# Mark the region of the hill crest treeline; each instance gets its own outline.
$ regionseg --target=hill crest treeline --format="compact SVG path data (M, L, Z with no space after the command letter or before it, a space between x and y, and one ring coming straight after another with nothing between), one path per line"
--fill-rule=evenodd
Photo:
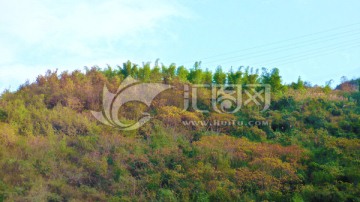
M327 85L323 87L311 86L300 79L292 84L284 85L278 69L257 71L246 68L225 73L219 66L214 73L202 69L198 62L189 70L183 67L144 64L140 67L128 61L122 67L101 69L95 67L82 72L78 71L58 73L49 71L44 75L40 75L34 83L26 83L15 92L4 92L0 98L0 201L337 201L360 201L359 169L360 147L360 92L355 88L340 88L333 90ZM183 112L179 106L183 101L181 86L185 83L190 84L233 84L267 83L272 85L271 107L263 113L253 106L245 107L235 114L221 114L215 113L201 114L191 110ZM154 118L138 130L126 132L101 124L92 117L89 110L101 110L102 91L104 84L114 93L122 80L129 75L144 82L163 82L175 86L173 91L163 93L155 99L150 110L141 105L128 103L119 114L126 119L137 119L147 109ZM183 125L181 121L216 121L269 121L268 125L213 126L209 125ZM209 106L208 89L201 92L199 104L204 107ZM358 79L348 82L354 87Z

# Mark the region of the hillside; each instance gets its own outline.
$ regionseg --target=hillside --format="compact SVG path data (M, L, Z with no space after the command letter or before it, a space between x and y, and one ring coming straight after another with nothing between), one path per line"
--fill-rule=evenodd
M0 98L0 201L335 201L360 201L360 94L357 88L338 88L334 91L328 85L323 87L306 85L302 79L287 85L283 84L278 69L258 71L248 68L225 72L220 67L214 72L202 69L199 62L190 70L172 64L168 66L146 63L142 66L128 62L116 68L108 67L104 69L95 67L81 71L65 72L49 71L44 75L38 76L35 82L22 84L16 92L5 91ZM184 84L193 88L194 84L239 85L250 92L249 84L257 84L256 92L265 84L271 85L271 100L269 109L262 111L255 103L245 105L245 98L242 108L234 114L220 113L212 110L208 113L200 113L190 107L184 111ZM152 118L138 129L126 131L106 125L95 119L91 111L102 111L104 84L113 94L128 75L144 83L161 83L171 85L172 89L163 92L156 96L149 107L140 103L128 103L121 107L119 115L121 121L128 122L141 118L146 111ZM200 109L211 109L211 89L206 87L198 90L197 103ZM234 121L238 124L228 124Z

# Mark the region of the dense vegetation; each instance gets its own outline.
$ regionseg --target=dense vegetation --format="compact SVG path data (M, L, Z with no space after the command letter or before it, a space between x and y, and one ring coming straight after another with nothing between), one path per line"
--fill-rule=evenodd
M34 82L24 84L15 92L4 91L0 99L0 201L337 201L360 201L360 94L357 87L333 90L327 85L323 87L313 86L299 78L297 82L286 85L281 82L281 77L278 69L257 71L249 68L244 68L225 72L219 66L214 73L201 67L201 63L197 63L190 70L172 64L168 66L146 63L141 66L128 62L121 67L100 69L96 67L82 71L56 73L49 71ZM271 106L269 110L261 112L256 107L249 105L235 114L221 114L215 113L201 114L191 110L182 112L183 94L181 85L186 84L247 84L266 83L272 86ZM144 110L150 112L154 118L138 130L126 132L100 123L91 115L90 110L100 111L102 107L102 92L104 83L114 93L121 81L129 75L144 82L161 82L173 85L174 89L160 94L149 109L139 104L129 103L121 110L124 118L138 118ZM246 123L250 121L269 121L267 125L243 125L231 126L183 125L183 120L237 120ZM208 90L204 89L200 98L201 107L208 107ZM358 79L345 84L355 86L360 83Z

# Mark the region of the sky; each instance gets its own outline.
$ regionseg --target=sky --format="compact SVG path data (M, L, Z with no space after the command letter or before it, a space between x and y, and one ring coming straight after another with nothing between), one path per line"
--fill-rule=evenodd
M207 0L81 0L74 1L68 0L51 1L47 0L24 0L10 1L0 0L0 91L6 89L15 90L28 79L32 83L38 75L45 74L46 70L70 71L96 65L103 67L120 65L128 60L138 64L145 62L154 62L157 58L166 65L173 63L191 68L195 61L202 61L202 68L214 71L219 64L224 70L235 69L241 66L257 68L279 68L284 83L291 83L299 77L313 84L323 85L333 78L333 87L340 82L340 77L345 76L350 79L360 77L360 1L356 0L228 0L221 1Z

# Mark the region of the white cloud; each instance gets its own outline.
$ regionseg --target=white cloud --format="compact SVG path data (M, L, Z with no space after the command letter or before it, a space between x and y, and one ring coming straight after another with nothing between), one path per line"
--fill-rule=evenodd
M120 53L124 57L137 57L127 51L132 48L150 44L155 45L159 32L172 34L176 32L166 28L167 23L175 18L187 18L189 11L176 0L156 0L152 1L142 0L110 0L106 1L96 0L82 0L74 1L66 0L60 1L32 0L0 1L0 68L1 72L0 79L0 88L4 87L4 83L10 78L23 80L29 78L29 73L34 71L36 75L43 73L35 68L39 66L47 66L88 64L89 62L119 59ZM11 73L9 67L21 70L20 75ZM26 67L29 71L23 71Z
M174 1L156 0L158 1L122 0L98 1L89 1L63 2L59 1L49 4L48 1L30 0L25 1L7 1L1 3L0 12L0 23L4 26L6 31L17 36L21 39L28 43L33 43L42 42L46 39L59 39L64 38L68 39L70 37L74 39L91 39L128 36L144 30L152 29L156 28L158 24L170 17L184 17L185 9L180 5Z

